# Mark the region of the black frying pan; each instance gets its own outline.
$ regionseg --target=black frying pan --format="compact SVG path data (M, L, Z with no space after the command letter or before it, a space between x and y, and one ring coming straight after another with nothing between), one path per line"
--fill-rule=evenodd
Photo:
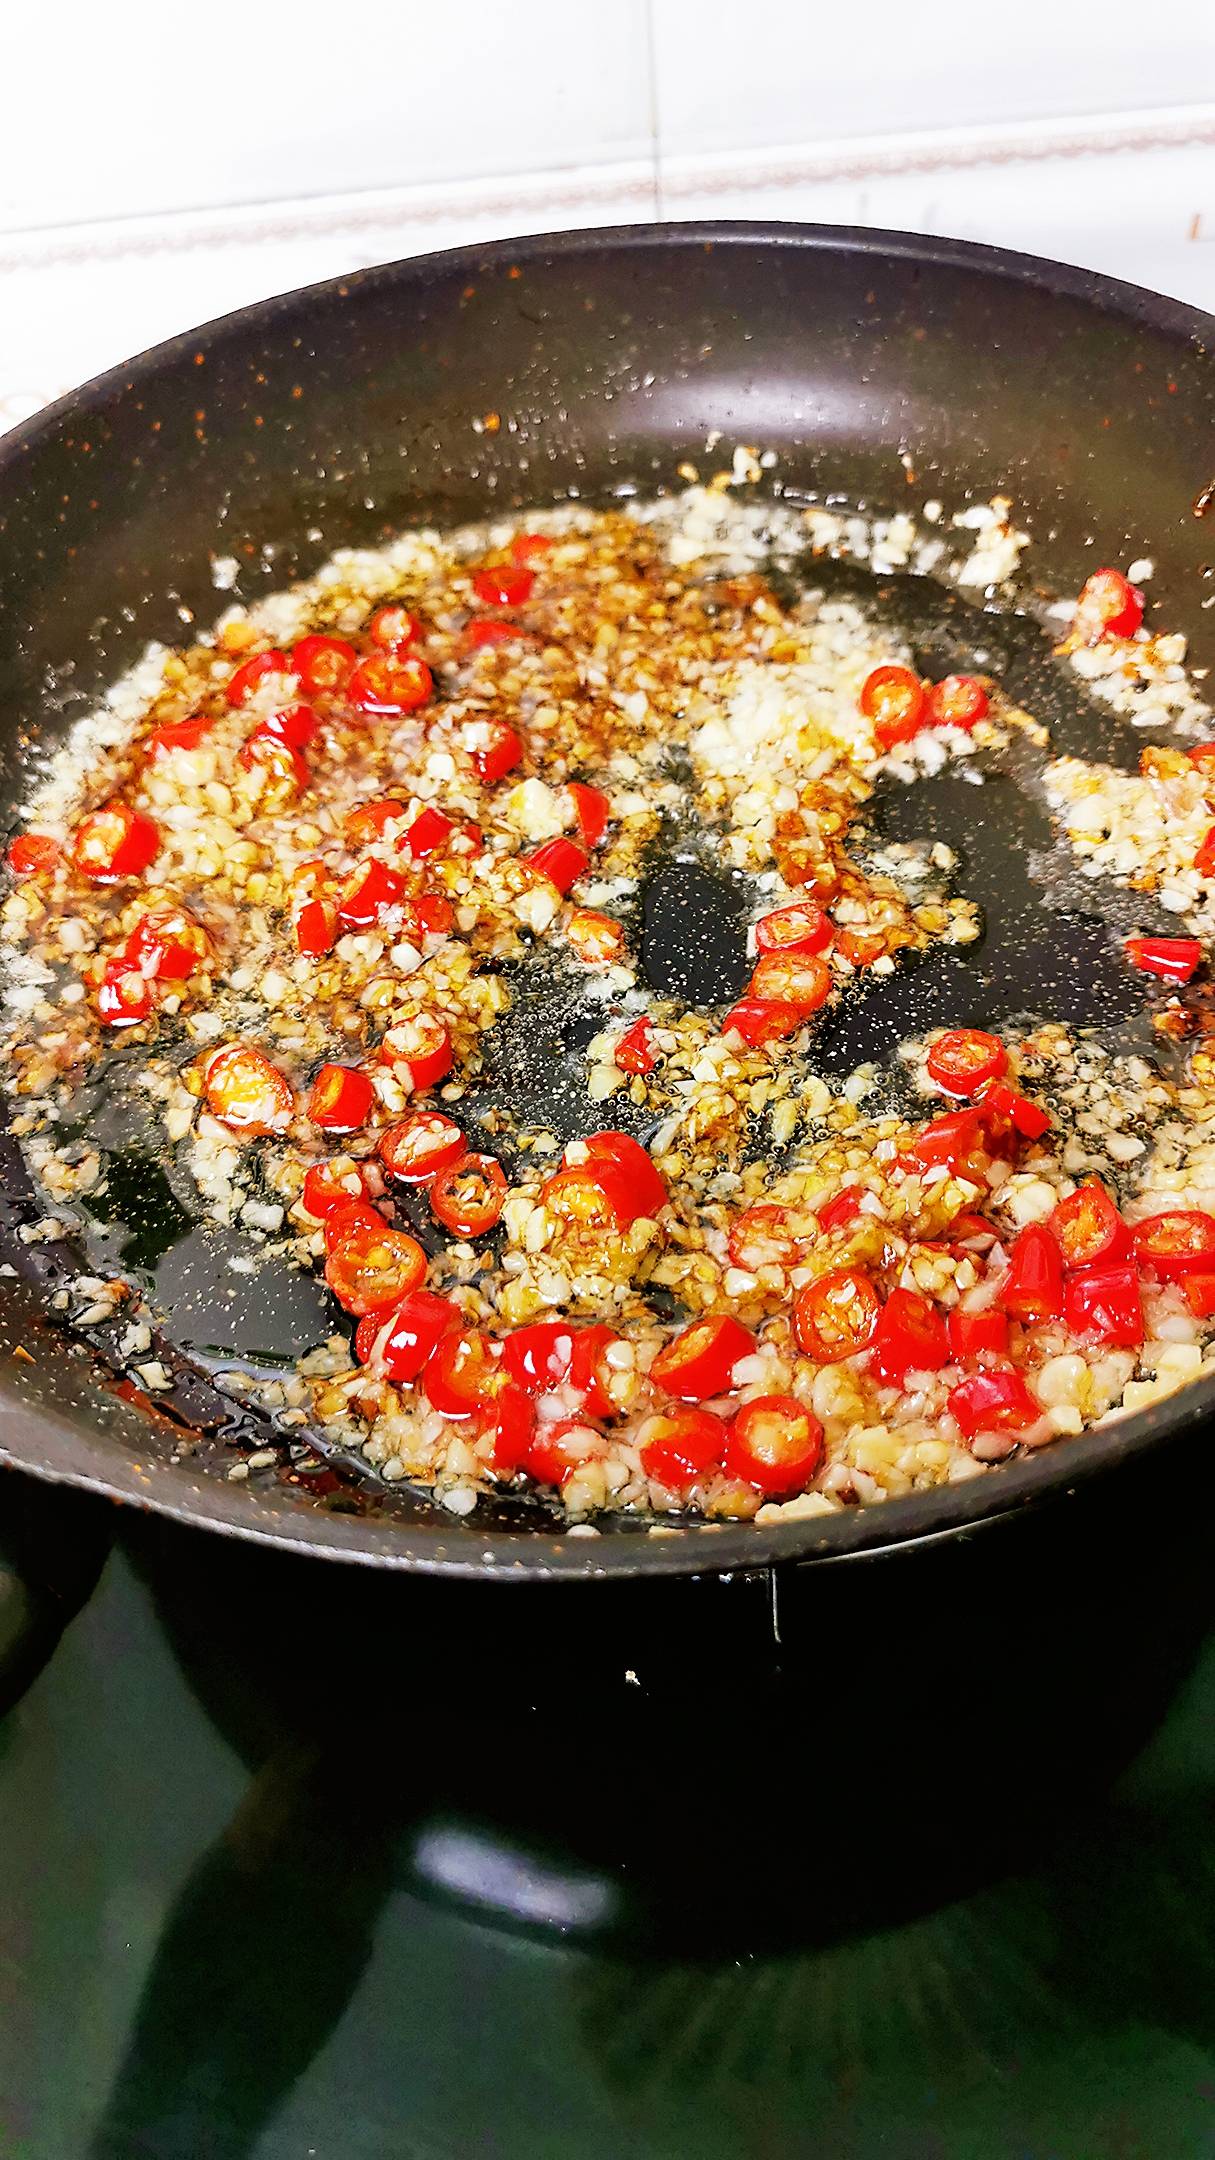
M1215 660L1215 519L1204 525L1200 504L1215 467L1214 322L1196 311L1094 275L990 249L866 231L731 225L639 228L463 250L375 270L262 304L162 347L68 398L0 446L0 707L7 800L18 797L27 737L67 725L152 639L179 640L183 605L205 623L218 610L210 554L236 555L246 598L308 572L338 544L373 543L408 521L447 523L525 504L669 486L711 431L778 452L777 480L795 494L830 490L879 509L1007 491L1033 536L1032 573L1046 591L1074 592L1096 562L1154 558L1151 598L1161 624L1187 630L1196 662ZM678 1575L884 1551L1113 1489L1196 1474L1215 1394L1208 1386L973 1483L785 1529L686 1526L658 1539L622 1522L592 1540L562 1538L538 1506L507 1501L458 1525L411 1494L377 1488L350 1469L305 1463L233 1485L230 1404L174 1351L207 1343L189 1268L159 1278L176 1389L153 1408L106 1369L104 1334L86 1350L47 1318L48 1298L73 1256L15 1236L32 1202L10 1141L0 1193L6 1279L0 1316L0 1460L233 1533L375 1565L495 1577ZM939 829L963 849L966 888L988 903L989 937L970 966L911 975L895 995L857 1002L819 1045L824 1067L839 1071L888 1048L908 1026L1043 1011L1105 1028L1133 1028L1144 991L1107 967L1108 932L1082 916L1055 913L1025 871L1041 816L1011 784L963 811L944 788L915 793L914 830ZM985 617L923 589L897 596L925 659L957 665L979 641L998 650L1007 681L1051 718L1059 744L1131 759L1139 750L1050 671L1037 627ZM172 1254L138 1162L126 1165L128 1258ZM248 1357L276 1327L291 1348L316 1322L309 1286L296 1276L277 1315L253 1314L254 1340L218 1346ZM655 954L690 903L659 880L653 899ZM875 812L898 830L896 801ZM513 1080L508 1043L498 1083Z

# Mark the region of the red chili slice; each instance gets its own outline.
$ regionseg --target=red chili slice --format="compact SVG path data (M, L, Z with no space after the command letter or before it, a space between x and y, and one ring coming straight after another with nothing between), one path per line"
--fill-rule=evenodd
M612 1055L618 1070L645 1076L655 1068L656 1058L649 1046L653 1024L643 1016L635 1022L619 1040Z
M564 897L575 883L584 876L589 868L589 860L583 849L569 839L556 837L521 859L535 874L545 877Z
M607 1163L627 1178L633 1202L630 1220L644 1216L656 1216L669 1200L667 1189L647 1150L629 1134L611 1129L588 1135L582 1143L593 1166ZM570 1148L565 1156L570 1159Z
M173 982L188 980L209 955L210 943L205 930L185 909L152 909L139 918L128 936L122 956L130 965L139 967L148 976Z
M823 1454L823 1431L820 1422L806 1406L790 1396L770 1395L754 1398L739 1409L729 1427L723 1464L726 1473L758 1488L764 1495L774 1497L803 1490L820 1466Z
M706 1412L687 1408L657 1412L643 1421L637 1436L642 1467L647 1476L671 1492L684 1492L720 1466L728 1433L721 1420Z
M147 1021L154 1009L154 995L151 982L139 968L120 958L109 963L97 991L97 1011L102 1025L112 1028L122 1028Z
M284 1131L289 1124L295 1108L293 1091L285 1077L255 1045L233 1042L216 1051L205 1067L203 1090L206 1107L215 1118L231 1130L250 1137Z
M729 1255L735 1266L749 1273L758 1273L764 1266L775 1266L787 1271L797 1265L801 1251L801 1242L793 1232L788 1209L773 1203L756 1203L741 1213L730 1229L728 1244Z
M933 1371L947 1363L950 1354L946 1323L940 1311L919 1293L900 1288L894 1289L882 1310L871 1347L871 1368L884 1383L901 1387L908 1372Z
M1047 1224L1059 1243L1065 1267L1072 1270L1119 1258L1128 1250L1131 1242L1130 1233L1111 1198L1097 1180L1091 1179L1081 1184L1074 1193L1056 1205Z
M491 618L471 618L465 626L464 637L466 645L473 651L510 642L516 642L526 637L527 633L521 626L504 620Z
M1206 1273L1196 1272L1186 1275L1181 1282L1182 1292L1191 1311L1197 1318L1204 1319L1215 1313L1215 1272Z
M970 1096L985 1083L998 1077L1007 1066L1007 1051L997 1037L977 1029L964 1028L947 1032L932 1046L927 1059L927 1074L947 1093L957 1096Z
M373 844L382 837L388 825L404 817L407 811L407 804L398 798L387 797L372 800L355 805L343 820L343 836L350 849L359 849Z
M306 1211L318 1221L326 1219L334 1209L352 1203L367 1202L368 1189L363 1170L351 1157L334 1159L311 1166L305 1174L301 1195L302 1203Z
M271 674L286 676L293 672L286 653L278 649L271 649L253 656L235 670L226 687L226 696L229 705L234 708L244 704L259 682Z
M602 1381L600 1369L607 1349L620 1339L615 1330L603 1325L578 1329L563 1321L537 1323L517 1330L504 1338L503 1359L515 1383L530 1395L543 1394L565 1385L583 1396L583 1408L594 1417L611 1417L615 1407Z
M834 1363L859 1353L870 1345L878 1325L881 1307L878 1291L868 1271L860 1267L838 1267L819 1276L799 1290L793 1308L794 1331L799 1345L816 1364Z
M834 935L834 924L822 910L809 901L786 905L764 916L755 925L756 946L760 953L821 953L829 947Z
M1051 1112L1045 1110L1039 1102L1029 1102L1029 1095L1016 1095L1012 1109L1012 1122L1016 1131L1023 1140L1039 1140L1045 1132L1051 1132Z
M377 1141L377 1152L389 1173L403 1183L418 1184L427 1182L462 1159L467 1152L467 1144L461 1128L452 1120L435 1110L413 1111L403 1120L387 1129Z
M368 1315L396 1305L423 1281L428 1266L425 1252L415 1239L380 1222L377 1228L352 1224L344 1228L330 1252L324 1268L325 1280L343 1308L355 1315Z
M337 1200L322 1219L322 1231L326 1253L331 1255L347 1236L356 1231L376 1235L386 1227L384 1218L377 1208L368 1200L351 1197Z
M23 878L51 874L60 860L60 850L57 842L49 835L33 832L27 832L15 836L9 843L6 859L9 870L15 877Z
M1023 1138L1035 1140L1043 1136L1053 1123L1050 1113L1002 1079L997 1079L985 1086L978 1099L985 1123L991 1126L994 1121L1005 1120L1012 1130Z
M1136 1347L1144 1341L1144 1322L1139 1281L1135 1266L1129 1260L1084 1268L1068 1276L1064 1293L1064 1320L1071 1333L1124 1347Z
M805 952L783 951L765 953L757 962L748 989L748 998L792 1006L804 1014L820 1009L831 995L832 977L829 965L822 957Z
M734 1366L756 1352L755 1336L730 1315L718 1315L696 1321L667 1344L654 1360L649 1377L661 1390L685 1402L696 1402L732 1390Z
M257 733L268 733L278 738L295 750L302 750L308 747L321 727L318 716L312 707L305 703L298 703L271 713L259 726Z
M301 639L293 646L290 659L290 669L309 696L332 694L342 689L357 664L357 655L353 647L343 639L313 633Z
M307 1116L322 1129L349 1133L364 1124L374 1108L376 1099L373 1085L364 1071L334 1063L321 1065L314 1079L307 1107Z
M859 700L861 711L873 721L875 739L885 751L914 736L923 724L925 713L925 694L921 680L911 671L898 665L886 665L871 671L862 685Z
M1088 642L1093 643L1106 636L1129 638L1140 628L1144 613L1144 595L1116 569L1104 567L1098 569L1088 578L1079 595L1074 622L1075 629Z
M304 901L296 913L294 926L297 950L303 955L313 958L323 957L332 951L337 935L337 913L335 903L319 898Z
M1208 830L1194 858L1194 867L1203 878L1215 878L1215 825L1212 825Z
M398 845L403 852L406 848L414 860L421 860L445 845L455 828L454 821L433 806L428 806L417 817L409 827Z
M1135 1224L1132 1233L1136 1255L1141 1265L1152 1269L1161 1280L1171 1281L1197 1271L1205 1271L1215 1266L1215 1217L1202 1210L1169 1210L1146 1218Z
M1058 1243L1044 1224L1032 1223L1021 1230L1011 1248L1008 1268L1000 1284L998 1300L1004 1310L1028 1325L1059 1316L1063 1308L1063 1263Z
M989 697L984 685L974 677L952 673L930 688L927 701L927 718L932 725L957 727L968 732L986 715L989 709Z
M503 723L490 722L486 724L487 739L483 746L470 752L472 765L483 784L490 785L502 778L523 760L524 744L517 731Z
M430 1187L430 1206L439 1222L461 1237L477 1237L490 1230L500 1219L508 1192L505 1174L496 1159L482 1155L467 1153L436 1175Z
M1036 1402L1019 1374L1007 1371L991 1371L973 1375L951 1391L948 1397L948 1407L963 1434L970 1439L983 1432L1024 1429L1036 1423L1042 1415L1041 1406Z
M540 1200L565 1229L598 1238L614 1237L637 1217L626 1177L622 1171L603 1161L565 1167L548 1179L541 1188Z
M337 904L337 920L341 934L354 933L376 926L385 910L402 904L407 896L408 888L406 878L374 856L354 871L341 887Z
M518 564L525 564L538 557L542 558L552 551L554 541L550 536L538 533L527 532L516 534L512 540L510 550L512 561Z
M376 646L395 655L414 644L422 633L422 625L418 617L399 604L390 604L377 608L367 626L368 637Z
M872 965L887 952L885 941L881 934L864 932L846 928L839 933L836 946L837 953L849 962L853 968L864 969Z
M492 1447L491 1461L494 1469L505 1474L514 1474L526 1465L536 1440L537 1421L535 1404L521 1389L507 1385L502 1388L479 1428L480 1437L490 1436Z
M444 1333L422 1371L422 1389L433 1408L449 1418L462 1419L489 1408L506 1383L507 1376L500 1362L500 1346L481 1330L462 1328Z
M452 931L455 919L454 907L445 894L421 893L415 896L411 904L416 929L423 937L430 935L445 937Z
M820 1232L829 1234L851 1222L861 1210L864 1187L846 1186L817 1210L817 1221Z
M951 1245L968 1249L976 1244L986 1251L996 1240L996 1232L983 1216L974 1211L964 1210L955 1217L949 1226L948 1237Z
M616 1405L604 1381L603 1370L608 1349L621 1339L615 1330L602 1324L577 1329L574 1334L574 1348L567 1383L575 1392L582 1395L584 1409L595 1417L608 1418L616 1414Z
M462 1325L461 1311L450 1301L422 1288L408 1292L389 1313L377 1312L360 1319L355 1338L356 1353L361 1363L375 1363L393 1385L401 1386L413 1381L421 1374L443 1337Z
M1001 1359L1007 1356L1009 1329L1007 1315L993 1305L980 1310L970 1311L958 1306L950 1312L947 1323L951 1356L954 1363L965 1364L989 1358Z
M472 584L475 595L483 605L507 607L519 606L527 600L535 584L535 573L523 566L494 565L482 567L473 573Z
M149 732L142 746L147 757L156 761L178 750L192 751L196 750L215 725L214 719L206 715L196 715L182 722L163 724Z
M588 850L598 845L607 830L611 812L609 798L602 790L574 780L568 784L568 792L574 804L582 843Z
M623 927L618 920L600 911L578 908L572 912L564 926L565 937L577 958L589 966L607 966L618 960L624 949L625 941Z
M140 875L150 867L160 850L161 837L158 825L117 798L84 818L76 829L71 844L72 865L91 882L105 884Z
M432 1087L450 1071L452 1062L452 1044L447 1024L434 1015L422 1012L408 1020L397 1024L386 1032L379 1050L380 1061L390 1064L398 1081L407 1081L411 1092L423 1092Z
M1140 970L1170 981L1188 982L1202 961L1202 946L1196 938L1132 937L1125 940L1124 949L1131 964Z
M944 1114L928 1123L913 1142L910 1151L910 1160L917 1169L930 1169L944 1166L954 1172L965 1171L981 1145L981 1120L976 1110L963 1110Z
M243 770L264 772L275 783L295 789L303 789L310 777L310 769L303 755L266 724L258 727L247 739L238 753L238 763Z
M349 679L345 692L347 700L358 710L371 716L400 714L414 710L424 704L432 694L433 680L430 668L422 660L385 654L370 656L361 662Z
M528 1474L538 1482L563 1487L582 1464L605 1453L605 1440L594 1426L581 1419L570 1418L539 1426L524 1466Z
M574 1329L566 1320L536 1323L516 1329L502 1340L504 1362L514 1381L531 1394L547 1392L563 1383L568 1374L572 1360Z
M807 1015L804 1009L788 1003L748 995L736 1003L725 1016L721 1024L723 1034L737 1034L749 1047L760 1048L796 1033L805 1023Z

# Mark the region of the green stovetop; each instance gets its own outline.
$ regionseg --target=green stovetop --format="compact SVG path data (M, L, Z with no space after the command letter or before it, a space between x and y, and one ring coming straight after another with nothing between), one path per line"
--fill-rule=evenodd
M319 1785L306 1749L285 1740L251 1775L184 1677L143 1580L119 1544L84 1610L0 1731L0 1972L0 2152L6 2160L380 2160L488 2153L498 2160L825 2155L836 2160L1186 2160L1215 2155L1215 1643L1209 1646L1165 1725L1107 1802L1066 1831L1036 1867L910 1922L810 1950L690 1960L597 1930L608 1893L594 1872L504 1845L440 1815L415 1819L408 1853L363 1839L340 1765ZM868 1863L820 1795L757 1793L751 1834L757 1902L780 1900L782 1874L808 1847L861 1879ZM412 1781L408 1673L418 1648L385 1654L383 1716L399 1727L398 1780ZM957 1838L975 1843L1002 1807L999 1791L958 1791ZM492 1907L526 1911L531 1927L496 1925ZM638 1765L637 1805L662 1808ZM721 1867L739 1864L725 1839Z

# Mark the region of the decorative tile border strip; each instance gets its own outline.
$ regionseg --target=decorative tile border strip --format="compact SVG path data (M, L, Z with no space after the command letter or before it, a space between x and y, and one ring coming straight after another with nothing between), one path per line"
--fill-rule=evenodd
M718 153L705 159L683 156L660 160L660 185L664 200L728 189L759 191L1054 160L1141 153L1215 142L1215 105L1208 104L1142 114L1120 114L879 138L855 138L819 148L762 149Z
M596 208L628 204L628 213L641 223L655 217L657 185L653 165L646 163L579 169L576 175L560 171L514 180L464 182L437 189L408 189L297 200L203 212L170 212L151 217L43 229L0 236L0 274L191 250L290 244L322 237L390 232L399 226L467 226L470 220L500 219L507 231L512 217L585 210L594 218Z
M447 229L487 220L506 233L551 217L559 224L603 222L605 214L645 222L694 197L803 188L808 185L1173 149L1215 141L1215 104L1161 110L847 140L824 146L754 149L562 170L519 177L458 182L438 188L408 188L42 229L0 236L0 274L194 250L291 244L319 237L389 235L398 228L432 228L438 243Z

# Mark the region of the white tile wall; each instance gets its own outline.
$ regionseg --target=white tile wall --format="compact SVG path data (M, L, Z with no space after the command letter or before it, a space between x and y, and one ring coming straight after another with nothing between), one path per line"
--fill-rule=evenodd
M634 158L652 151L653 127L648 0L614 0L609 13L567 0L467 0L436 6L405 0L343 8L318 0L210 0L202 9L171 0L112 0L99 10L26 6L6 10L2 49L6 94L0 141L0 228L19 229L171 210L278 200ZM88 25L88 44L73 42L77 22Z
M1148 11L1139 0L1015 0L1015 6L975 6L975 0L869 0L851 6L836 0L654 0L653 23L657 113L662 151L670 156L776 144L814 144L852 137L1120 111L1129 107L1171 107L1215 98L1215 7L1210 0L1158 0Z
M863 8L829 0L585 0L463 0L443 8L406 0L343 11L318 0L213 0L202 11L162 0L115 0L91 13L26 2L6 9L1 54L7 93L0 139L0 230L333 194L783 145L805 148L894 131L897 135L1215 101L1215 3L1201 0L1016 0L1016 8L976 7L973 0L866 0Z

